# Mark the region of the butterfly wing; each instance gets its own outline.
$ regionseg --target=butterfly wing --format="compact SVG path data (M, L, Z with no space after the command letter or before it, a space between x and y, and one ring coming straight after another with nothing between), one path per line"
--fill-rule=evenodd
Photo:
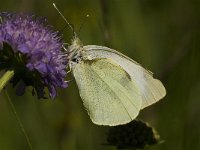
M104 125L110 125L110 126L128 123L129 122L136 118L138 114L141 107L142 101L141 96L138 89L135 84L131 79L127 72L120 66L115 63L110 59L97 59L99 58L91 60L83 60L82 62L72 66L73 75L74 75L76 82L78 86L80 95L91 119L95 124Z
M88 46L84 46L84 50L86 51L86 55L87 55L89 59L102 58L109 58L113 61L119 65L130 75L132 80L136 83L142 95L142 104L141 109L146 107L156 102L161 99L166 95L166 91L163 85L158 79L154 79L153 76L153 74L149 71L145 69L139 64L130 58L117 51L114 50L103 46L89 45Z

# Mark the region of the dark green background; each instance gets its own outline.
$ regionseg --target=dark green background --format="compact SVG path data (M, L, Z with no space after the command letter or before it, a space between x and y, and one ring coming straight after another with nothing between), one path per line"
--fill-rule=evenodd
M200 150L200 73L199 69L200 65L200 1L196 0L91 0L54 0L61 11L74 26L77 33L83 21L84 23L79 36L85 45L89 44L106 45L115 49L129 56L153 72L157 78L161 79L167 90L167 96L162 100L156 104L142 110L138 118L148 122L158 130L164 143L153 146L148 149L153 150ZM82 105L75 82L71 81L68 88L64 90L59 90L59 97L55 100L39 100L31 96L31 90L27 89L26 95L19 97L15 96L14 89L8 86L9 93L35 150L113 150L116 148L104 146L107 127L97 126L92 123ZM0 95L0 150L27 150L28 146L3 92ZM27 12L47 17L51 25L55 26L55 30L61 30L66 24L53 7L52 1L46 0L0 0L0 11L4 11ZM64 32L64 38L69 44L73 33L67 28ZM88 13L90 17L84 21L83 20ZM73 79L69 73L68 79Z

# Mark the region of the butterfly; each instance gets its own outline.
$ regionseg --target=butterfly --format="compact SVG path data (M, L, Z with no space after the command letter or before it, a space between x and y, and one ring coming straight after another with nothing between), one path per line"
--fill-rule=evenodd
M114 126L130 122L136 118L139 114L140 110L160 100L166 95L166 91L163 85L160 80L153 78L153 73L145 69L138 63L133 60L127 56L113 49L103 46L92 45L88 45L84 46L75 33L72 43L66 50L68 53L69 67L74 77L79 90L80 96L87 111L93 123L100 125L105 125ZM58 10L60 14L69 25L72 28L68 22L64 17Z

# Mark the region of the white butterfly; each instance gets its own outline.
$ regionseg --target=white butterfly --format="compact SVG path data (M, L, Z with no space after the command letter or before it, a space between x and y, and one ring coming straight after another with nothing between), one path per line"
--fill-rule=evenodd
M68 58L69 60L69 66L72 71L74 77L78 86L80 95L91 119L95 124L102 125L106 125L113 126L127 123L135 119L139 113L140 110L160 100L166 95L166 91L162 83L158 80L153 78L153 75L150 71L146 70L139 64L130 58L115 50L102 46L91 45L83 46L80 40L75 36L71 46L69 46L67 50L69 54ZM62 14L58 11L67 23L69 24Z
M72 45L68 48L71 54L69 57L69 65L72 70L74 76L79 89L80 95L91 119L95 124L104 125L108 125L112 126L117 125L128 123L136 118L140 110L156 102L165 96L166 92L164 86L159 80L155 79L150 71L146 70L140 65L128 57L121 53L107 47L101 46L91 45L83 46L78 38L74 38Z

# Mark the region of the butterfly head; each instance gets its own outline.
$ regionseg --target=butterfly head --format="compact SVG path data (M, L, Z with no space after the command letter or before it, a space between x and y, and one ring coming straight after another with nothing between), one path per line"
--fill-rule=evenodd
M83 45L79 38L75 37L74 37L72 41L72 44L68 47L69 53L69 61L73 63L77 63L82 59L83 53Z
M83 45L80 39L76 36L74 36L74 38L72 40L72 45L70 47L70 51L75 51L81 49L82 49Z

